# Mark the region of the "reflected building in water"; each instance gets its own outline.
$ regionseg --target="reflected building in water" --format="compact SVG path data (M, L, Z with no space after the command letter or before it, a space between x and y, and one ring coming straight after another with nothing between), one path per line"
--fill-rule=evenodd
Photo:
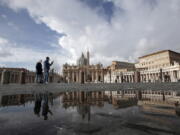
M15 95L8 95L0 96L0 106L8 106L19 105L23 105L27 102L29 101L33 101L34 99L33 95L31 94L17 94Z
M180 96L177 92L171 91L139 91L129 90L126 90L122 91L88 91L90 92L84 91L76 91L70 92L54 93L56 94L50 93L44 93L24 94L8 95L0 96L0 106L9 106L26 105L26 103L30 102L34 104L33 111L34 109L34 114L38 116L38 117L42 116L46 121L49 118L47 117L54 114L51 110L54 104L54 100L58 98L61 99L62 105L63 103L63 108L68 109L72 107L78 109L76 110L82 117L82 119L87 119L89 122L91 118L91 111L95 108L93 107L103 108L105 105L110 104L112 105L114 109L126 108L132 106L140 106L142 110L151 110L155 112L157 111L172 114L174 114L179 111ZM167 107L167 109L161 108L161 106ZM175 112L175 109L179 109L177 110Z
M136 98L140 100L159 101L162 101L174 104L174 103L178 101L180 102L180 93L176 91L158 91L146 90L142 91L130 90L125 90L123 91L106 91L105 94L106 95L109 97L118 98L116 99L123 98Z
M104 106L105 96L104 92L98 91L100 92L84 92L78 91L80 92L65 92L63 95L62 101L63 105L64 108L67 109L70 107L75 107L77 108L77 112L82 116L82 119L88 118L87 119L89 122L91 118L91 107L95 106L102 107Z

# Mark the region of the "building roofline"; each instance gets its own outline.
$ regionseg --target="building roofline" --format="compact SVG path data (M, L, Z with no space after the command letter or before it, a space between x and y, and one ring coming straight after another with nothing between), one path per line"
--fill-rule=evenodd
M115 60L111 62L117 62L129 64L136 64L134 63L129 62L121 61L120 61Z
M12 70L23 71L21 70L25 71L29 71L29 70L25 68L21 68L9 67L0 67L1 71L3 69L8 70Z
M166 52L170 52L175 53L179 55L180 55L180 53L170 50L160 50L162 51L153 52L155 53L150 53L150 54L139 57L137 58L141 59L139 58L144 58L150 56L161 53Z

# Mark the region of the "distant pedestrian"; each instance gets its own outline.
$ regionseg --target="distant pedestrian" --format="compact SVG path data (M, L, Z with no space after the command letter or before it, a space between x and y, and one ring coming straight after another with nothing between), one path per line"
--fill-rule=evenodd
M44 62L44 82L47 83L48 83L49 78L49 74L50 66L52 66L53 62L53 60L51 63L49 62L50 58L48 57L46 57L46 60Z
M43 72L42 65L42 61L41 59L38 63L37 61L36 68L36 83L42 83L43 81Z

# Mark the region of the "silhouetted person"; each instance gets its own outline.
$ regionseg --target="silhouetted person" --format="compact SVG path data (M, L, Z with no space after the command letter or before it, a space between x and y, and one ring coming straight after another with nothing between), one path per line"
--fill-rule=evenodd
M42 99L40 95L37 95L37 96L35 100L34 113L35 114L39 117L40 115L41 105Z
M47 120L48 118L48 114L49 112L52 116L53 114L49 108L48 101L48 95L44 95L44 102L42 108L42 116L44 116L44 120Z
M36 83L42 83L43 79L42 81L43 75L42 62L42 61L41 59L38 63L37 61L36 68Z
M49 75L50 66L53 64L53 60L50 64L49 62L50 58L48 57L46 57L46 60L44 62L44 82L47 83L48 83Z

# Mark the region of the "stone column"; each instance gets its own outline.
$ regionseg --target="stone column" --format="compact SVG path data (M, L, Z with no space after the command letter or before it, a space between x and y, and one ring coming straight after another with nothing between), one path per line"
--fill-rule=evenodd
M165 96L165 92L163 90L162 93L162 100L165 101L166 100Z
M138 100L142 100L142 92L143 91L139 90L137 91L136 92L136 97Z
M83 82L82 81L81 78L82 80L82 76L81 75L82 71L79 71L79 83Z
M123 76L124 82L126 82L126 76L125 75Z
M135 71L135 80L136 84L138 82L140 82L140 72L139 71Z
M123 84L125 81L124 75L121 76L122 80L121 78Z
M167 81L165 79L165 75L166 75L164 71L163 76L163 82Z
M77 70L76 75L76 82L79 82L79 75Z
M156 76L157 80L159 80L159 73L157 73Z
M149 82L149 74L146 74L146 82Z
M10 82L10 71L4 70L3 71L1 77L1 84L9 84Z
M155 80L158 81L158 73L155 73Z
M132 83L134 83L134 75L132 75Z
M19 83L21 84L25 84L26 82L26 73L23 71L21 71L20 74L20 78Z
M131 83L131 75L128 75L128 82Z
M72 71L72 81L74 84L74 71Z
M126 82L128 82L128 76L126 74Z
M87 79L87 73L88 72L84 71L84 83L88 81L86 81Z
M133 82L133 75L130 75L131 80L130 78L132 84Z
M70 72L68 70L68 83L70 83Z
M180 81L180 69L178 72L178 81Z
M128 75L128 78L130 84L131 82L131 75Z
M158 81L157 80L157 75L158 74L154 73L154 79L155 81L154 82Z
M152 82L155 82L155 75L156 74L152 73Z
M122 83L123 81L122 82L123 77L122 79L122 74L120 74L119 78L119 82Z
M91 74L92 78L92 82L94 82L94 71L92 70Z
M173 74L174 82L177 82L178 76L178 71L176 70L172 72L174 73Z
M96 71L96 81L98 81L98 71Z
M143 77L144 82L146 83L147 81L147 74L144 74Z
M173 75L173 71L170 71L170 75L169 73L170 77L170 82L173 82L174 80Z
M143 82L143 75L140 75L140 82Z
M143 74L143 82L146 83L146 76L147 75Z
M104 82L104 73L105 72L101 71L101 80L103 84Z
M163 76L162 69L160 69L159 76L160 82L163 82Z

